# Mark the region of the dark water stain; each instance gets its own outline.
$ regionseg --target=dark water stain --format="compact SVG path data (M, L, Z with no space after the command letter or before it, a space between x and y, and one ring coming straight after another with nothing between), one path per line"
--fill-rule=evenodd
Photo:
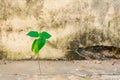
M84 57L86 59L101 59L99 60L108 59L112 59L110 58L115 59L120 59L120 48L112 46L111 46L97 45L95 46L91 46L83 48L78 48L76 49L76 53L80 55L78 56Z
M6 53L2 50L0 50L0 60L5 59L3 58L7 58L7 57Z
M95 29L93 29L87 32L81 33L83 34L79 33L78 33L74 36L72 40L67 43L68 44L69 44L67 47L67 51L66 58L69 59L85 59L86 55L87 57L89 53L89 56L94 59L95 58L100 58L104 57L102 58L106 57L115 58L120 58L120 49L117 47L120 47L116 45L117 46L113 47L115 45L112 45L113 43L113 42L109 36L110 35L106 36L103 34L103 31ZM75 50L78 49L79 49L80 46L83 54L84 53L86 54L82 56L81 56L78 54L77 54ZM106 41L107 41L111 42L107 45L104 44L105 40ZM93 56L94 53L98 55ZM116 41L115 40L113 41L118 42L120 41ZM117 38L116 40L118 40ZM100 43L104 43L102 44ZM109 46L110 44L111 46Z
M100 60L113 59L120 59L120 48L112 46L97 45L95 46L81 47L80 47L73 51L68 51L68 55L67 53L66 58L69 60L85 60L85 59L89 60L96 59Z

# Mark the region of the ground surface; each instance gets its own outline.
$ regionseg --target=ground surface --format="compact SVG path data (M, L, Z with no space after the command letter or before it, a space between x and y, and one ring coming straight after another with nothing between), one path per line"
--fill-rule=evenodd
M91 60L81 61L75 60L77 61L41 61L41 70L42 74L40 76L39 72L38 65L37 61L7 61L7 64L0 64L0 80L120 80L120 60L109 60L105 61Z

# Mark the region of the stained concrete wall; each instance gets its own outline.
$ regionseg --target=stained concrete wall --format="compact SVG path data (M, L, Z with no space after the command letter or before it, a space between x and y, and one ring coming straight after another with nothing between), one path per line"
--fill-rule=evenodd
M102 45L120 47L120 43L119 45L120 39L120 0L0 0L0 43L1 51L5 54L7 54L7 58L14 59L24 59L35 58L34 55L31 50L31 46L33 39L29 38L31 37L26 36L26 33L32 30L41 31L46 31L53 35L52 37L49 41L51 42L46 44L44 48L40 51L40 57L49 59L64 58L67 53L73 54L75 49L78 47L92 46L95 45Z

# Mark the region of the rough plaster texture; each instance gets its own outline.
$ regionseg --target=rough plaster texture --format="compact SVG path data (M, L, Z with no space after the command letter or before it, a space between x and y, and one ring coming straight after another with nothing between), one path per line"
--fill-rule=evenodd
M70 53L74 52L74 48L75 49L80 46L80 47L98 45L107 45L107 46L111 45L116 47L120 47L120 43L119 45L120 39L120 0L0 0L0 46L2 51L6 54L8 54L6 58L15 59L24 59L35 58L32 53L31 50L31 42L34 40L25 35L28 31L34 30L41 31L48 31L51 35L52 33L52 37L49 44L48 42L40 53L41 54L40 58L50 58L54 59L59 58L63 58L66 53Z

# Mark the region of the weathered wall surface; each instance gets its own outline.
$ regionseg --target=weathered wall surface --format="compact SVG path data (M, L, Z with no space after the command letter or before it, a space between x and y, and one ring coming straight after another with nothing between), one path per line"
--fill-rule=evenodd
M76 48L80 46L80 47L98 45L107 45L107 46L111 45L116 47L120 47L120 43L119 45L120 39L120 0L0 0L0 43L1 51L5 54L7 54L7 58L14 59L24 59L35 58L32 53L31 50L31 46L33 39L29 38L26 34L28 32L32 30L43 31L48 31L51 35L52 33L52 37L49 41L53 44L47 43L43 49L40 53L41 54L40 58L53 58L51 59L59 58L63 58L67 52L72 54Z

